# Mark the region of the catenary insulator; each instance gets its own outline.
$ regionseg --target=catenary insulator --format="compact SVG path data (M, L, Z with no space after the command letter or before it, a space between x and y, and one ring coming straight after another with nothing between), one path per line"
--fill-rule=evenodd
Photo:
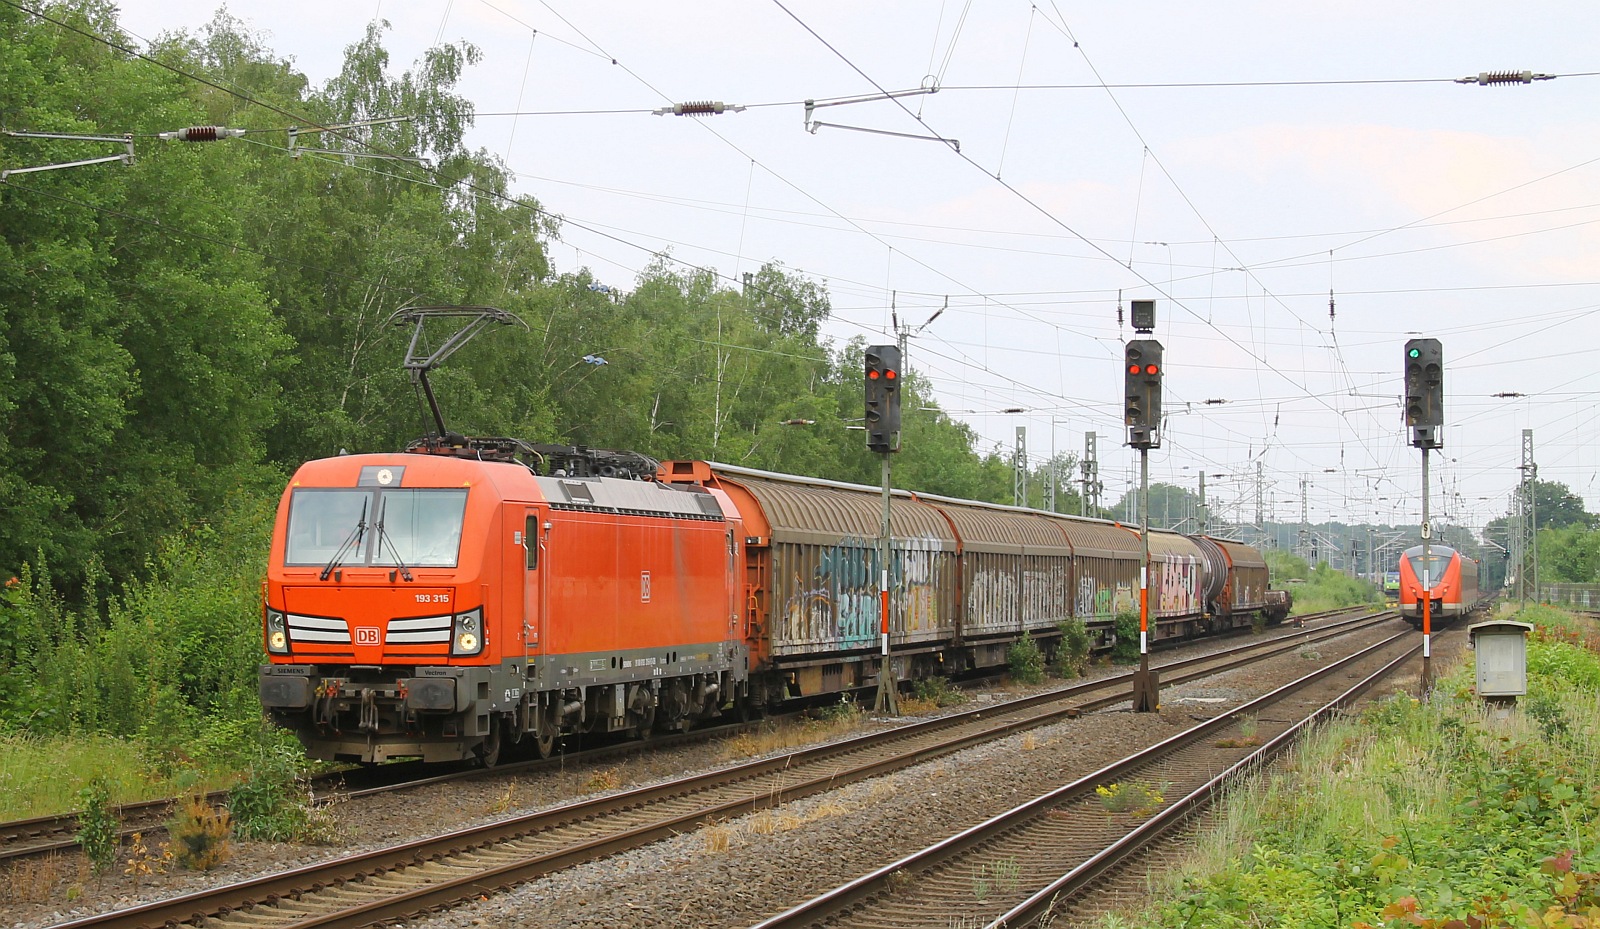
M191 142L206 142L217 141L222 139L242 137L247 130L217 126L193 126L170 132L163 132L158 134L161 139Z
M741 105L730 105L720 101L691 101L661 108L651 111L656 115L701 116L718 115L727 112L742 112L747 108Z
M1553 74L1537 73L1525 71L1516 71L1481 72L1475 76L1469 75L1462 78L1455 79L1455 83L1468 84L1477 84L1481 86L1518 83L1523 84L1554 79L1557 76Z

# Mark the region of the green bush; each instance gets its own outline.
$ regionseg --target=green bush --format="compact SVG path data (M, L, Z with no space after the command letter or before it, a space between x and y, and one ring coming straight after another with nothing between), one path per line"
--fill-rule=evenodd
M1111 654L1113 661L1119 663L1130 663L1138 660L1140 629L1139 617L1136 613L1124 611L1115 615L1113 628L1115 639Z
M1023 635L1010 645L1007 655L1008 667L1013 680L1023 684L1038 684L1044 680L1045 659L1042 651L1029 632L1024 631Z
M302 755L297 746L279 744L264 746L244 780L229 792L228 809L235 832L242 837L268 841L328 842L333 838L329 820L315 805L300 768Z
M911 695L917 699L929 701L941 708L963 704L967 699L967 695L951 685L948 679L943 677L932 677L913 681L910 688Z
M121 821L117 810L111 802L109 783L102 777L96 777L79 792L80 811L78 817L77 839L94 872L98 874L110 867L115 861L120 843Z
M808 711L818 720L829 723L846 722L859 718L863 711L852 695L848 693L841 693L838 702Z
M1060 622L1057 626L1060 635L1055 654L1054 673L1060 678L1070 678L1080 676L1087 666L1092 644L1091 636L1082 620L1074 618Z

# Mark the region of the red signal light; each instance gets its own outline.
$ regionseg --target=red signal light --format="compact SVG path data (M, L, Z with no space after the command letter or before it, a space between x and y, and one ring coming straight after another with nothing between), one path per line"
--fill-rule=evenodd
M874 380L878 379L880 375L877 370L869 370L867 373L867 378L870 380Z
M1141 366L1137 364L1133 364L1129 366L1128 371L1129 374L1135 375L1139 374L1141 370Z
M1158 365L1151 364L1145 367L1145 373L1148 375L1156 375L1159 371Z
M892 369L887 369L884 373L884 377L891 380L895 379L897 376L896 372Z

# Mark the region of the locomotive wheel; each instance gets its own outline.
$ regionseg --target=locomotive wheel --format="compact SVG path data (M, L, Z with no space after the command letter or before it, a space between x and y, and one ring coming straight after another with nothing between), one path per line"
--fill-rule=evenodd
M541 720L538 730L533 736L534 746L538 756L541 760L552 756L559 733L557 727L547 720Z
M636 715L636 723L635 728L638 738L642 741L648 741L653 736L657 717L657 708L652 705L647 711Z
M475 750L483 767L492 768L498 763L502 745L502 726L497 719L491 726L491 732Z
M750 695L744 695L735 700L735 711L740 722L748 723L761 719L765 714L765 706Z

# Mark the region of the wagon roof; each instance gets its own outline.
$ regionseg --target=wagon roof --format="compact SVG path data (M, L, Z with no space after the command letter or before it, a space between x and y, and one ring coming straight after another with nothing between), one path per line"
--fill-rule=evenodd
M876 538L881 534L882 510L881 488L789 476L716 464L711 465L719 477L744 487L761 507L772 530L772 541L832 544L842 538ZM955 550L955 540L948 523L934 509L918 504L908 491L894 491L891 510L891 531L896 540L916 539L937 550Z

